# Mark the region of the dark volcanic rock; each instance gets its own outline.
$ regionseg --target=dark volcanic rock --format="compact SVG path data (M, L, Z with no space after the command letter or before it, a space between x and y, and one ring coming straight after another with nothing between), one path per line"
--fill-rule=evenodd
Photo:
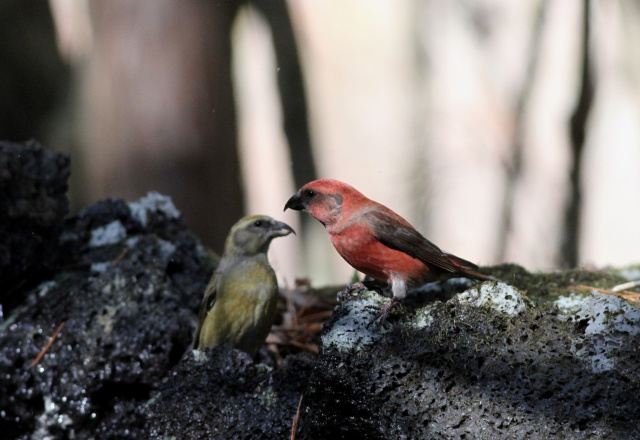
M528 303L514 290L503 284L485 283L445 303L437 302L382 327L378 325L367 326L380 304L380 297L373 292L341 305L325 328L322 351L305 395L300 439L333 438L406 439L623 439L640 438L640 376L636 373L640 360L636 339L640 333L640 310L615 297L597 294L575 301L580 304L570 313L562 313L555 307L536 307Z
M58 240L64 218L68 214L67 183L70 172L70 163L68 155L44 150L37 142L31 141L24 144L0 142L0 287L0 303L7 304L18 300L8 297L20 283L33 283L44 276L43 272L52 269L56 261Z
M160 381L177 363L190 345L196 311L209 275L210 265L197 240L186 230L183 220L167 198L153 193L139 202L130 204L115 200L99 203L68 220L61 236L61 271L52 279L39 285L30 291L25 302L16 307L0 328L0 430L5 438L144 438L144 418L134 410L148 400ZM66 325L44 356L34 367L30 365L62 322Z
M224 347L217 347L204 353L193 351L188 353L161 387L159 392L144 410L148 415L149 427L146 438L155 439L177 438L185 440L206 439L235 439L260 440L289 438L292 424L300 397L306 387L313 365L311 357L305 354L288 356L282 368L274 370L263 364L254 364L247 354Z

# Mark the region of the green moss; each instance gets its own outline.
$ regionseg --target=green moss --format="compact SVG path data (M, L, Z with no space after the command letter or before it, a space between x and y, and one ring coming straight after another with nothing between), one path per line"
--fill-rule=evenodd
M570 286L581 285L586 285L607 290L618 284L628 281L617 270L603 270L589 271L581 269L574 269L551 272L529 272L520 266L513 264L502 264L504 265L492 266L483 268L483 273L488 273L522 291L527 297L540 302L551 302L556 300L561 296L567 296L576 290Z

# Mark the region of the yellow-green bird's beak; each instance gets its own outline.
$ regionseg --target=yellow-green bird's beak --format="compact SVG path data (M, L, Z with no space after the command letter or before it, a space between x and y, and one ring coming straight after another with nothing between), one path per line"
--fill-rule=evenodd
M287 224L279 221L275 221L272 225L269 232L269 236L273 238L277 237L281 237L289 235L291 233L296 234L293 228Z

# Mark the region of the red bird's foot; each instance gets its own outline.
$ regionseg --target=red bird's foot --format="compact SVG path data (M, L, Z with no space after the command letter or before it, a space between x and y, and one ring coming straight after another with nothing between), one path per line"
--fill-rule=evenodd
M390 310L396 305L397 301L396 297L392 297L387 303L382 306L380 310L376 315L369 323L367 327L371 326L374 323L378 320L382 323L386 322L386 319Z

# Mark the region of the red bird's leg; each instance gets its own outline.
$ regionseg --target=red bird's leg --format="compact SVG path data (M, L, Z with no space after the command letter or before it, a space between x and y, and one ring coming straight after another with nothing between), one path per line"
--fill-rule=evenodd
M369 323L367 327L371 325L380 318L381 324L385 322L389 312L395 305L397 303L397 299L394 295L387 303L382 306L380 310L375 316Z
M373 324L376 320L380 319L381 324L385 322L389 312L395 305L399 299L405 298L407 291L408 287L406 282L400 277L396 275L392 275L390 278L391 284L391 288L393 295L391 299L385 304L381 308L379 313L370 321L369 325Z

